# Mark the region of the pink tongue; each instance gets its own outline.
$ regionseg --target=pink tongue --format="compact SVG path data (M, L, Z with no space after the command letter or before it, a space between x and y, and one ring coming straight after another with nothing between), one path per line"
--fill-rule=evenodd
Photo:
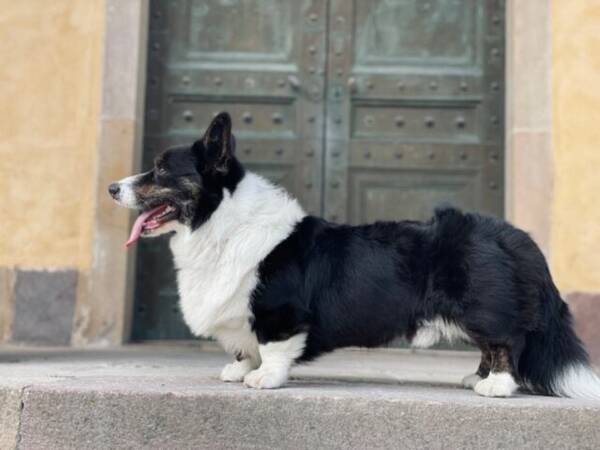
M167 205L162 205L149 211L143 213L138 216L134 223L128 240L125 245L127 249L134 243L138 240L141 235L144 225L145 221L151 216L157 213L162 211Z

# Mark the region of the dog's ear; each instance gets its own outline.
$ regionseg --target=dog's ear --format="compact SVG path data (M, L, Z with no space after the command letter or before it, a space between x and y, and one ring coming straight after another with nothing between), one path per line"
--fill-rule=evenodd
M208 127L201 141L204 148L204 160L206 165L205 169L215 172L226 173L228 170L229 162L233 156L235 148L235 139L231 132L232 125L230 116L225 111L215 116Z

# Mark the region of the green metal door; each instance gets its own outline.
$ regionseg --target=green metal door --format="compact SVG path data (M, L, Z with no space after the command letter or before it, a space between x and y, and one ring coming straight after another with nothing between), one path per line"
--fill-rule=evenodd
M325 197L325 214L329 219L362 223L382 219L428 219L436 205L445 202L501 216L503 212L503 165L504 35L503 4L497 1L461 0L331 0L328 59Z
M335 220L359 223L380 219L427 218L436 204L446 200L467 208L502 215L503 191L503 132L504 6L502 2L469 0L152 0L151 5L147 79L144 166L149 167L155 155L168 146L196 140L213 115L222 110L229 111L234 121L238 156L252 169L285 186L300 200L307 211ZM138 243L133 339L182 339L190 337L180 315L171 259L166 242L157 240Z

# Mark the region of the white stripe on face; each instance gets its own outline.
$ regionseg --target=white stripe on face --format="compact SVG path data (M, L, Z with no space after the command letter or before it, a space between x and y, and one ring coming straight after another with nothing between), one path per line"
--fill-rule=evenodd
M148 172L144 173L127 177L117 182L120 188L119 194L116 199L117 203L122 206L127 208L131 208L135 209L139 207L135 193L134 186L138 180L147 174Z

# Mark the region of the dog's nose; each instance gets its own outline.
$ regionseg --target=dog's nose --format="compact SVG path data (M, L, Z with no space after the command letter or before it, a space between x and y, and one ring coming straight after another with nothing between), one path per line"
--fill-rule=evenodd
M110 194L112 197L116 197L118 194L120 190L120 187L118 183L113 183L109 185L108 190Z

